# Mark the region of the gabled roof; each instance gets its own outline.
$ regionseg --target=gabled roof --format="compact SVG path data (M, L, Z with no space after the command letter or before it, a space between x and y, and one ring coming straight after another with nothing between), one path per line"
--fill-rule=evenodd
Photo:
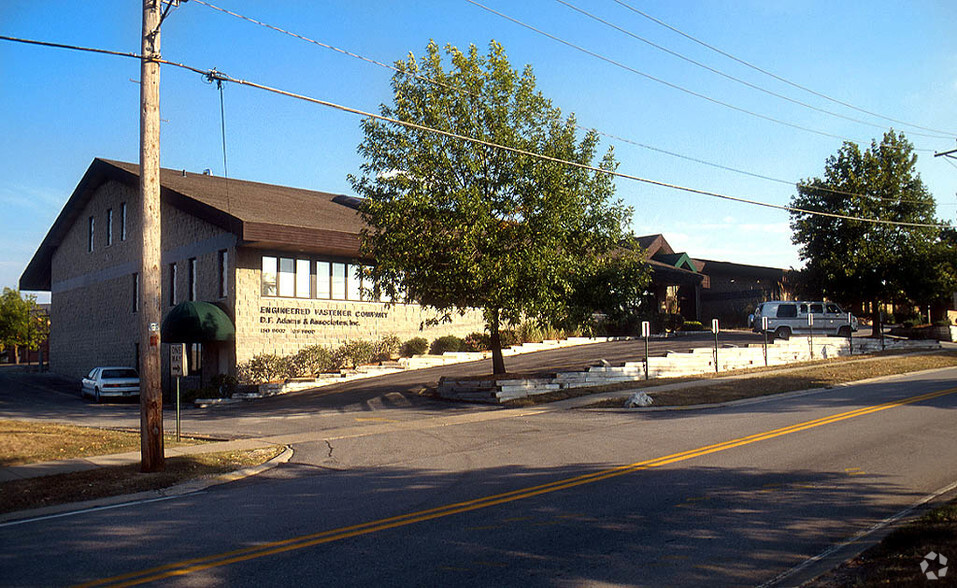
M642 236L637 237L637 241L644 251L645 249L646 259L650 259L659 254L671 254L675 253L662 234L656 234L652 235Z
M699 267L697 267L693 260L689 257L687 253L681 252L683 253L662 254L660 253L653 256L652 259L672 266L676 268L684 269L695 272L699 272Z
M359 233L365 225L357 211L360 200L354 197L187 172L180 170L162 169L160 175L161 197L164 202L237 235L241 244L254 247L297 250L349 257L358 255ZM131 163L107 160L96 158L89 167L51 227L20 279L20 288L24 290L49 290L51 285L51 267L52 255L100 185L113 179L137 189L139 184L139 165Z

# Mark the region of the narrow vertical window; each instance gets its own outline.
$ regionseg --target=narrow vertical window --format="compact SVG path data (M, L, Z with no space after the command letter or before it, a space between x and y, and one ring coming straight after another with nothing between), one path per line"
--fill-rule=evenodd
M169 300L169 304L171 307L176 305L177 301L177 263L169 263L169 280L168 284Z
M229 275L228 270L228 250L220 250L218 253L219 280L219 298L225 298L228 294L228 279Z
M295 297L295 260L291 258L279 258L279 296L288 297Z
M346 265L342 263L332 263L332 298L341 300L346 298Z
M261 274L262 296L277 296L278 292L277 267L277 257L263 256L262 261L262 272Z
M106 217L106 234L107 240L106 242L107 246L111 246L113 243L113 212L112 208L107 210Z
M316 297L322 299L328 299L331 297L330 274L330 263L325 261L318 261L316 264Z
M94 250L95 219L96 218L90 215L88 223L88 252L93 252Z
M127 202L122 202L120 206L120 240L124 242L127 238Z
M310 273L311 265L309 259L296 259L296 297L303 298L309 298L311 294L310 289Z
M201 375L202 367L203 351L202 353L203 348L201 343L193 343L188 345L188 356L187 365L189 375Z
M139 311L140 286L139 283L139 273L133 273L132 288L132 312L135 313Z
M361 290L361 267L356 264L348 264L347 275L347 299L359 301L361 298L360 294Z
M196 288L197 272L197 258L190 258L188 261L188 296L190 301L195 301L197 298Z

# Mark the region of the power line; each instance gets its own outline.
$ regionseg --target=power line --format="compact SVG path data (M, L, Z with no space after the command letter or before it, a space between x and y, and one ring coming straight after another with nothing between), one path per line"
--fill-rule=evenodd
M779 81L816 96L856 111L891 122L919 129L951 136L957 135L957 133L926 127L903 121L861 108L812 89L792 81L735 56L682 31L673 26L638 9L621 0L613 0L618 4L640 15L645 18L725 57Z
M387 69L454 92L468 94L468 91L450 85L378 60L319 41L248 16L231 11L201 0L192 0L197 3L217 11L272 30L338 53ZM736 168L678 153L643 143L596 129L592 129L576 123L576 128L585 132L592 130L602 136L663 154L720 169L756 178L792 186L801 185L801 182L782 179ZM883 200L887 199L877 196L820 188L818 190L841 194Z
M557 2L589 18L670 55L732 81L752 89L805 108L855 123L883 129L884 125L863 120L838 113L801 101L754 84L717 69L653 42L630 31L564 0L554 0ZM911 135L934 138L949 139L953 136L912 132Z
M585 54L650 80L687 94L736 111L758 118L796 129L831 138L839 139L845 141L856 142L849 138L799 125L765 115L725 102L654 76L571 42L484 5L474 0L464 0L469 3L488 12Z
M864 218L773 204L665 182L558 158L514 147L499 144L407 121L400 120L246 80L236 78L215 70L204 70L184 64L142 55L35 41L0 35L0 40L4 40L76 50L109 54L142 60L148 60L188 70L206 77L215 75L215 79L250 87L367 118L428 132L463 141L588 171L665 188L746 204L789 212L901 227L928 228L949 228L945 225L926 223L916 223Z

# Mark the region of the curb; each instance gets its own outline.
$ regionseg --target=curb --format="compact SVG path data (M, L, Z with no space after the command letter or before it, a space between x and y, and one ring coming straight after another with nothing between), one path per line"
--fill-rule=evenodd
M858 385L877 383L895 378L917 374L925 374L954 369L953 367L944 367L889 375L841 383L826 387L771 394L716 403L678 406L656 406L629 408L591 407L587 405L611 399L620 399L624 402L633 392L642 391L651 394L656 388L639 388L568 399L549 404L557 408L633 413L640 412L681 411L710 409L761 403L779 399L785 399L821 393L833 389ZM686 383L688 388L707 386L697 382L720 383L721 377L708 380L696 380ZM729 376L728 380L746 379L750 376ZM858 361L866 362L882 358L866 358ZM925 355L933 352L918 352L913 355ZM555 406L567 402L565 406ZM571 401L578 401L577 406ZM682 384L675 387L684 387ZM589 400L586 405L585 398Z
M119 495L79 502L66 503L44 507L0 514L0 527L25 523L33 520L66 516L91 511L112 508L121 508L128 505L170 499L202 491L212 487L225 484L261 474L289 461L295 451L286 445L284 451L277 456L261 464L207 478L190 480L174 486L130 494Z

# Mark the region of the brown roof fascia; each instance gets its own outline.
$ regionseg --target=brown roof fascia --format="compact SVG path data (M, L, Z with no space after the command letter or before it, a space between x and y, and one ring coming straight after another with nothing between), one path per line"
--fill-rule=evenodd
M241 237L245 246L262 249L273 249L297 251L307 253L322 254L354 258L359 256L359 235L354 233L256 222L244 222Z

